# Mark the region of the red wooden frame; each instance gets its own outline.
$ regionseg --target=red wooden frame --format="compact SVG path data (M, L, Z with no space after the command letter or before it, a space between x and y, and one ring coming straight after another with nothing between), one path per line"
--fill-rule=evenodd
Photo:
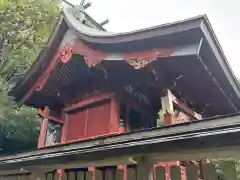
M21 101L21 105L22 104L30 97L32 93L36 91L40 91L44 86L47 80L47 77L52 70L56 65L59 59L62 49L59 49L55 55L53 59L52 59L50 64L48 64L47 68L44 70L38 79L35 83L26 94Z
M113 130L118 129L118 133L119 131L119 126L120 118L119 111L119 107L116 101L116 99L113 95L111 98L110 110L111 108L110 115L110 122L109 126L110 132L116 132Z
M179 100L172 94L171 95L173 103L186 113L197 120L198 120L202 119L201 115L197 113L190 108L185 105L184 103Z
M107 52L99 51L92 49L78 40L79 41L74 41L64 46L59 48L54 57L43 72L35 83L21 100L21 103L24 103L31 95L34 91L41 91L45 84L49 75L54 68L59 62L63 63L67 63L71 58L73 54L79 54L84 56L85 63L90 67L94 67L106 58L108 53ZM141 64L140 68L145 66L145 65L159 57L163 57L168 56L172 53L172 49L170 48L155 48L155 49L132 53L123 53L122 55L126 62L132 66L136 69L139 69L139 64Z
M91 139L93 139L101 137L108 136L120 133L118 128L119 126L119 116L118 105L116 101L115 96L113 93L97 93L90 96L84 97L86 98L82 100L78 103L71 105L70 106L63 109L66 115L65 114L65 118L62 131L61 143L69 143L73 142L86 140ZM75 139L77 140L66 141L67 137L68 127L68 117L67 113L80 108L83 108L91 104L94 104L105 100L110 100L110 119L109 128L110 132L106 134L102 134L100 135L83 138ZM87 122L85 126L85 132L87 129Z
M40 132L38 140L38 143L37 148L41 148L45 146L45 141L47 128L48 120L49 119L43 118L41 123ZM48 106L47 108L46 106L43 112L44 114L48 114L49 112Z
M43 111L39 109L37 113L38 113L38 115L44 118L58 123L63 124L64 122L64 120L51 116L50 116L46 113Z
M111 99L114 95L113 93L109 94L111 93L96 93L95 95L91 95L91 97L92 98L88 99L89 96L85 97L85 99L83 99L79 102L75 104L70 105L62 110L65 112L67 112L72 111L79 108L85 107L85 106L90 104L99 102L104 100Z
M61 142L62 144L66 142L67 138L67 134L68 122L68 114L64 114L64 123L62 127Z

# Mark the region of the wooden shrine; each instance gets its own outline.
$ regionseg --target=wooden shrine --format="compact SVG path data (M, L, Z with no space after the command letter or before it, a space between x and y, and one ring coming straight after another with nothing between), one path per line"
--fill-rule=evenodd
M36 61L26 74L18 82L10 93L18 102L38 109L38 115L42 117L42 121L38 144L39 149L62 144L69 144L80 141L85 141L103 136L109 136L136 131L142 131L160 126L169 126L176 124L200 120L203 118L233 113L239 111L240 105L239 97L240 97L239 85L230 68L206 16L201 16L178 22L127 33L108 33L104 28L85 13L74 8L64 8L62 14L50 39L47 48L42 51ZM156 163L155 167L163 166L169 168L173 165L181 166L182 179L186 178L186 165L193 164L199 168L199 176L201 176L201 164L203 160ZM89 167L88 171L95 172L98 167ZM119 164L118 169L126 169L125 164ZM169 171L166 171L166 180L168 180ZM81 12L85 16L78 16Z

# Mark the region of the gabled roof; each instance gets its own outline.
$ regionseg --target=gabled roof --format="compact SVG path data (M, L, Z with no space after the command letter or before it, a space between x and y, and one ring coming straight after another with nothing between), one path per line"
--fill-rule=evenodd
M162 25L126 33L113 33L105 31L97 26L93 28L86 25L87 23L83 23L76 19L74 15L74 8L64 8L54 32L49 41L48 45L38 57L35 63L26 74L24 78L17 83L17 84L9 94L15 97L16 101L22 102L29 97L25 98L29 91L36 83L45 70L47 71L57 53L61 48L74 42L78 44L80 51L82 51L81 47L87 47L88 50L94 50L98 52L103 52L109 54L105 59L123 60L125 56L121 54L147 51L155 48L168 49L179 53L177 49L181 49L182 53L178 54L178 57L194 56L199 60L194 60L195 63L186 61L186 65L191 64L201 67L208 76L203 77L211 79L212 84L211 87L217 86L218 90L215 88L211 89L209 84L207 84L205 88L219 92L225 101L220 99L219 98L220 103L227 103L227 106L232 106L231 110L227 110L228 113L238 111L240 107L240 90L239 85L229 65L217 39L207 18L205 15L196 17L182 21ZM196 43L198 48L193 54L189 53L194 51L186 47L193 47ZM197 72L191 67L186 66L185 71ZM183 61L179 62L176 60L174 64L184 63ZM27 102L28 105L34 106L34 103ZM172 57L172 52L171 55L165 56L164 58ZM120 53L120 57L116 58ZM208 98L207 96L200 98Z

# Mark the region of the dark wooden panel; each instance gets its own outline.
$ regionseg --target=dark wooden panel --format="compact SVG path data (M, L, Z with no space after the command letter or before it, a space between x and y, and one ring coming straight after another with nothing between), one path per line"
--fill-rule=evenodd
M174 166L170 167L171 180L181 180L181 171L179 166Z
M155 180L165 180L166 178L166 172L165 167L160 166L156 166L158 167L155 167Z
M103 175L103 172L100 170L96 170L95 173L95 180L104 180L103 177L104 179Z
M75 180L84 180L85 176L83 171L78 171L77 174L77 179Z
M93 180L93 172L91 171L89 171L85 173L85 180Z
M187 164L186 170L187 180L198 180L199 179L198 174L198 167L197 166L193 164L189 164L188 166Z
M204 180L216 180L217 178L216 172L215 165L210 163L205 163L207 164L203 164L203 176Z
M115 174L115 180L124 180L125 178L124 179L125 175L124 177L125 172L126 171L122 169L118 169Z
M137 173L135 168L127 168L127 180L137 180Z

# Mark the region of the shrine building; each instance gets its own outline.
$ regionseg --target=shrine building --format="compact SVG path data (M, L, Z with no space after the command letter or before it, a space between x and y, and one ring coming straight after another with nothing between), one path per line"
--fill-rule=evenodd
M24 76L20 78L16 85L9 94L21 105L26 105L38 109L38 114L42 119L41 128L37 148L49 147L58 144L65 144L97 138L101 136L109 136L163 126L194 121L199 121L204 118L238 112L240 108L240 90L238 82L231 69L207 17L204 15L180 21L125 33L114 33L106 31L102 25L98 23L87 14L77 8L64 8L47 45L39 55L36 61ZM181 167L184 175L184 163L190 162L174 162L166 163L162 162L157 165L166 166L177 163ZM95 170L89 166L89 170Z

